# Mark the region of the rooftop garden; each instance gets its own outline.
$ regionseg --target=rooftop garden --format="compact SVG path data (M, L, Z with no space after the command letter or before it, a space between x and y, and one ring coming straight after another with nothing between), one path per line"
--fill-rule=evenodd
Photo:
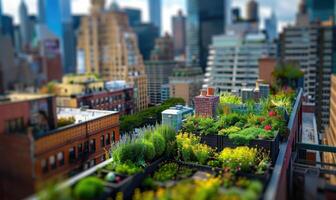
M291 94L281 92L259 102L238 103L239 99L228 94L223 95L220 102L221 106L218 112L218 118L202 118L190 117L184 122L182 130L177 133L172 128L162 125L158 125L154 128L141 129L139 134L124 137L119 143L112 146L109 159L104 165L97 167L81 179L64 190L63 195L67 194L67 199L83 200L98 199L131 199L138 200L142 199L155 200L182 200L197 199L201 200L238 199L258 200L262 199L270 177L272 173L272 166L275 162L279 148L279 138L286 139L288 116L290 114L295 97Z

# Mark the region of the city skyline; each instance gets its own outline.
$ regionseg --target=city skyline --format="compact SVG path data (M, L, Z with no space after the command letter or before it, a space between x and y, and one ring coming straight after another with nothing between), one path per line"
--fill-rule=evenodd
M275 3L270 0L257 0L260 5L260 10L259 10L262 23L263 27L264 19L270 16L272 8L275 10L279 21L278 30L281 30L286 24L294 22L295 16L296 8L300 0L288 1L279 1ZM167 32L171 33L171 17L175 15L179 9L182 9L183 13L186 14L186 0L162 0L162 33ZM117 0L121 7L125 7L140 8L143 13L143 21L148 22L149 18L148 0L127 0L125 1ZM2 4L2 9L4 14L8 14L13 16L16 24L19 22L18 7L21 0L17 0L5 1L3 0ZM89 14L90 0L72 0L71 6L72 8L72 14ZM25 0L26 4L27 3L29 14L37 14L37 0ZM232 0L232 6L235 7L237 6L241 8L241 12L245 17L245 6L248 0ZM113 1L111 0L107 0L107 5Z

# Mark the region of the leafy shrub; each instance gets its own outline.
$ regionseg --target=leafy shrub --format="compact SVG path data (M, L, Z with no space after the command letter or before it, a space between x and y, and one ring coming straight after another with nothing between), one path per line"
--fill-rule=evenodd
M212 135L217 134L218 130L215 122L214 119L210 118L202 118L199 123L200 134L205 135Z
M239 97L230 93L226 92L224 94L223 92L220 96L220 103L225 104L232 104L237 105L242 104L242 99Z
M168 126L162 125L163 126L159 126L156 130L157 133L163 136L166 142L176 141L175 140L176 134L175 130Z
M197 144L192 147L193 154L196 158L199 163L202 164L206 164L206 163L210 157L212 153L212 149L208 146L204 144Z
M144 149L144 158L146 161L150 161L154 159L156 154L155 149L153 143L147 140L145 140L143 141Z
M94 177L87 177L79 182L75 187L74 190L74 195L76 199L85 200L91 200L98 199L99 196L103 193L104 189L104 185L103 181L98 178Z
M70 125L75 123L76 120L75 119L72 115L71 117L62 117L57 120L57 124L58 128Z
M165 153L166 143L164 137L158 133L154 133L151 137L150 140L153 144L155 149L156 155L157 157L163 155L164 151Z
M238 123L246 124L247 120L245 115L240 115L237 113L232 113L221 117L217 123L218 123L218 127L221 129L226 128L233 126L234 126Z
M142 168L138 166L133 163L129 162L125 163L123 163L119 164L114 167L114 171L117 173L125 175L133 175L137 173L142 172L143 170Z
M174 163L169 163L162 165L159 169L159 170L155 172L153 177L155 181L166 182L164 181L172 180L176 175L178 171L178 164Z
M236 126L232 126L228 128L225 128L219 131L219 135L223 135L225 136L235 133L239 132L239 131L242 129Z
M200 120L200 118L197 118L193 116L190 117L189 117L183 122L182 126L182 130L186 132L193 133L197 132L198 131L198 127Z
M233 133L228 136L231 141L232 139L234 143L239 144L248 144L251 140L260 138L261 139L270 139L274 138L274 132L270 131L267 131L263 129L255 127L249 127L251 128L247 128L235 133Z
M200 143L200 137L198 137L192 134L185 133L181 133L176 136L176 138L177 144L179 156L185 161L192 161L194 156L192 147Z
M114 150L113 153L113 157L115 161L121 163L125 163L128 161L135 163L141 163L144 159L144 144L138 141L137 142L124 144L119 147L119 148Z
M239 147L235 148L224 148L222 152L219 154L218 158L221 162L223 167L226 168L230 169L232 171L249 171L256 164L257 158L257 150L256 148L242 147Z

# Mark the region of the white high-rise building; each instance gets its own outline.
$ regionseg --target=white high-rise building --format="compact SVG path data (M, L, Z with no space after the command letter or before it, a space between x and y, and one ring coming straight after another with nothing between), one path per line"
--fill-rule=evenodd
M208 65L205 76L203 88L212 87L216 88L219 91L238 92L243 87L254 87L259 75L258 60L264 56L274 56L276 52L276 45L267 41L264 34L230 35L213 36L213 42L210 48L208 60Z

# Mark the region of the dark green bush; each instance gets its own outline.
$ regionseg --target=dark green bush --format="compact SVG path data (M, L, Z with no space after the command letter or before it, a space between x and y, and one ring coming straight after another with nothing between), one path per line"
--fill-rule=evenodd
M102 194L104 190L104 185L103 181L98 178L94 177L87 177L79 182L75 187L74 190L74 195L76 199L81 200L91 200L98 199L101 194L102 196Z
M152 142L148 141L149 140L145 140L143 141L144 149L144 158L146 161L150 161L154 159L156 155L155 148Z
M165 151L166 147L166 142L163 136L157 133L153 133L155 134L152 134L150 140L153 144L155 149L156 155L156 157L162 156Z

